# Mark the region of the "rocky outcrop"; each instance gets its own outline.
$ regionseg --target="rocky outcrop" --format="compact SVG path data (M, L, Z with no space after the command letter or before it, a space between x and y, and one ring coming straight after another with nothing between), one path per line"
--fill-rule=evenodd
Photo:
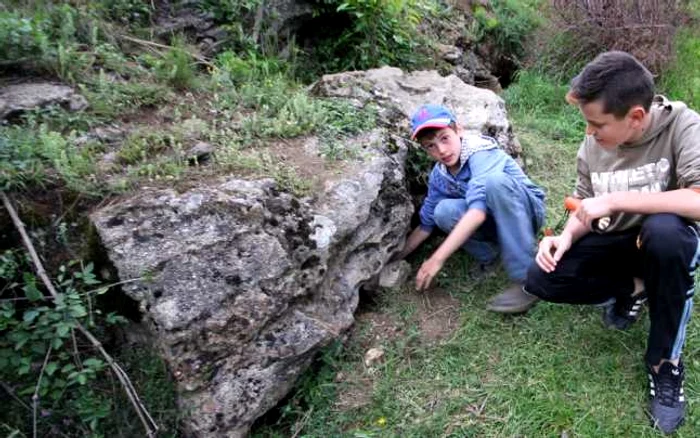
M88 107L88 102L83 96L75 92L72 87L63 85L42 82L38 83L26 83L10 85L0 88L0 120L15 117L26 111L37 109L53 105L60 105L71 111L79 111Z
M277 190L272 180L252 181L230 179L201 186L180 194L172 190L146 190L137 196L94 212L92 218L121 278L141 278L123 289L126 294L138 301L154 337L178 382L182 412L191 414L186 421L189 432L196 436L244 436L253 421L287 394L299 373L305 369L319 348L329 343L352 324L360 286L375 276L402 241L412 210L403 182L404 145L398 144L394 155L381 148L368 150L350 173L329 185L317 199L299 199Z
M434 71L419 71L406 73L397 68L385 67L364 72L348 72L325 76L312 87L312 91L318 95L330 97L341 97L353 99L359 105L374 103L379 106L383 122L388 126L393 126L405 135L409 132L409 120L414 111L423 103L443 104L452 110L460 123L468 132L485 134L496 138L504 149L517 159L522 151L520 144L514 135L507 114L504 100L490 90L468 85L455 75L443 77Z
M495 135L513 155L520 152L508 122L502 100L492 92L466 85L454 75L444 78L433 72L404 73L397 69L383 69L326 76L312 87L321 96L345 97L358 105L375 104L379 109L378 129L352 139L347 147L359 153L338 167L342 172L325 181L314 197L299 197L279 190L272 180L244 180L231 177L204 183L181 193L171 189L145 189L136 196L119 200L90 215L121 280L136 279L123 285L124 293L139 303L145 324L177 380L183 423L189 435L199 437L244 437L253 421L284 397L319 349L340 336L353 322L360 289L363 285L393 287L406 276L406 266L398 265L380 275L394 253L401 248L414 209L404 180L407 151L408 115L424 102L449 104L468 130ZM308 146L318 139L308 138ZM314 149L302 145L301 151Z

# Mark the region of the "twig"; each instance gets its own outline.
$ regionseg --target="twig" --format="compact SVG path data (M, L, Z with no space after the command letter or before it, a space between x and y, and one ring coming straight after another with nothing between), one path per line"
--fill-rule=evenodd
M158 48L170 50L175 49L175 47L170 46L163 44L157 43L152 41L144 40L126 35L121 34L116 36L122 39L128 41L141 45ZM216 68L217 67L208 60L208 59L199 55L183 49L182 50L200 63L212 68Z
M31 409L23 400L18 397L17 396L11 388L4 382L0 381L0 387L2 387L5 392L6 392L27 410L31 411Z
M40 373L35 389L34 393L32 397L33 425L33 437L36 438L37 436L37 410L39 397L38 394L42 378L52 350L52 347L49 343L49 345Z
M75 329L71 327L70 333L71 331L71 335L73 347L73 355L75 363L78 369L81 370L83 369L82 363L81 363L78 350L77 340L75 334Z
M158 426L154 421L141 402L127 375L116 363L113 359L104 349L99 340L92 335L80 322L76 321L77 327L80 331L102 355L110 366L121 383L129 399L141 421L146 431L148 437L154 437L158 430ZM29 253L37 273L51 295L56 298L58 294L46 273L30 239L27 234L23 224L20 219L10 200L4 191L0 191L0 196L15 226L19 232L26 248Z
M82 293L76 294L79 296L88 296L103 290L104 289L108 289L112 287L137 281L143 280L143 277L135 278L113 283L97 288ZM0 302L28 301L30 299L26 297L16 297L12 298L0 298ZM53 296L44 296L39 299L46 300L52 300L56 298Z
M295 425L294 429L295 429L294 433L291 438L296 438L301 432L307 423L314 408L312 406L307 411L299 422L295 423Z

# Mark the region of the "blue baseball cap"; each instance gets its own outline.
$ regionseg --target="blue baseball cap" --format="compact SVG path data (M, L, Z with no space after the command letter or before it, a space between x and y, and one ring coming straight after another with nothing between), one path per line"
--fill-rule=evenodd
M421 130L427 128L447 128L452 122L456 122L456 119L452 113L446 108L440 105L427 104L420 107L413 115L411 121L411 138L413 141Z

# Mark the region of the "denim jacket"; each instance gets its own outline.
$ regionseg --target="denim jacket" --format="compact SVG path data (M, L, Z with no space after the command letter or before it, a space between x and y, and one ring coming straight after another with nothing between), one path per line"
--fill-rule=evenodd
M535 185L524 173L515 160L501 149L495 139L482 135L465 135L462 139L459 170L454 177L443 163L436 163L429 177L428 193L419 212L421 228L426 231L431 231L435 227L434 210L438 203L444 199L464 198L468 205L468 209L475 208L488 213L484 181L486 177L495 172L502 172L512 177L526 188L532 197L544 205L545 194L542 189Z

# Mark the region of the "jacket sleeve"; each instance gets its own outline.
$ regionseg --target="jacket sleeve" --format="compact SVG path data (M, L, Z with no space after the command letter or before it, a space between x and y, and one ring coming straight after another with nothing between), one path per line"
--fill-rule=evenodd
M485 181L488 176L494 173L503 172L506 160L508 156L500 149L488 149L475 152L471 156L468 161L471 173L471 178L468 184L466 195L467 208L470 209L474 208L486 212L487 210Z
M439 202L447 196L438 188L440 176L436 168L433 169L429 177L428 186L428 193L422 204L421 208L419 212L420 224L421 229L428 232L432 231L436 224L434 218L434 210Z
M586 139L581 144L578 151L576 165L577 175L574 193L575 197L582 199L594 197L594 191L592 186L588 160L586 152Z
M677 141L675 150L676 160L676 175L679 188L700 188L700 116L693 111L687 109L686 119L675 140Z

